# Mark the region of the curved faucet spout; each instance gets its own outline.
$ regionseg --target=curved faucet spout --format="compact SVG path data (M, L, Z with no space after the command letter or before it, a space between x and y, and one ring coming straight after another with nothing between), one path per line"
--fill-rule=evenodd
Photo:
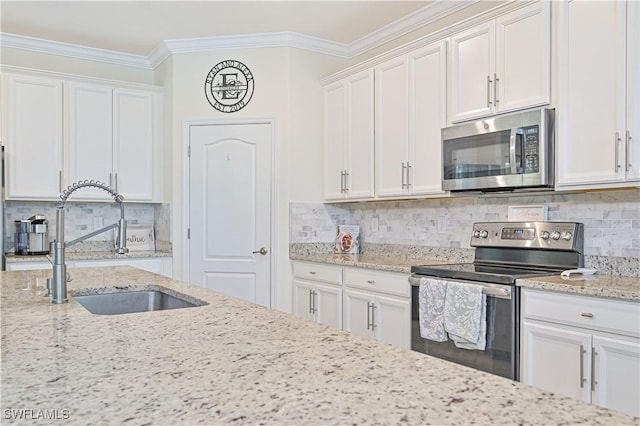
M53 276L50 291L52 298L52 303L60 304L67 302L67 279L65 255L65 248L72 245L117 227L118 231L117 246L116 253L123 254L129 251L126 247L126 231L127 223L124 216L123 196L105 184L98 181L90 180L75 182L60 194L61 201L56 208L56 239L50 243L50 251L54 252L53 269ZM67 200L72 193L81 188L92 187L101 189L109 193L120 206L121 216L117 222L69 242L65 244L64 231L64 207Z

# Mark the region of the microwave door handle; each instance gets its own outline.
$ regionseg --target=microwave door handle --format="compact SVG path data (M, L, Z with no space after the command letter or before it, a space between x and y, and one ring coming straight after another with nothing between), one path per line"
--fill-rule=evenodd
M517 133L518 129L511 129L510 140L510 170L511 174L517 174L516 159L516 149Z
M523 148L524 146L523 141L524 137L523 130L519 128L515 129L512 129L510 140L510 162L511 174L518 174L523 173Z

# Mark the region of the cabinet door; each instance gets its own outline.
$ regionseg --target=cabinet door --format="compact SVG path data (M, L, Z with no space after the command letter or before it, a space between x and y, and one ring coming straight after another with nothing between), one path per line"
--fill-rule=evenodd
M376 192L378 196L392 196L405 194L407 190L407 175L406 170L408 158L408 142L407 138L408 126L408 72L406 55L391 60L379 65L375 68L376 100L375 107L376 120L375 124Z
M550 60L551 56L550 43L550 2L540 2L533 5L513 12L501 17L496 20L496 74L494 78L494 102L496 111L503 112L549 103L550 97Z
M495 63L495 22L490 22L473 28L460 34L453 36L451 40L451 74L452 78L451 85L451 120L455 122L488 115L493 112L493 79Z
M626 150L628 156L626 160L627 176L627 180L640 180L640 2L636 1L629 1L627 4L627 118Z
M414 51L408 55L409 83L409 171L408 182L410 194L442 194L442 175L441 128L446 126L446 43L442 42Z
M372 306L374 301L373 297L369 294L345 289L344 294L344 330L366 337L374 339L374 332L371 327L371 322Z
M316 321L322 324L338 328L342 328L342 289L338 287L316 284L315 289L315 297Z
M69 83L67 96L69 133L67 156L69 167L69 184L82 180L96 180L111 186L113 178L113 150L112 125L113 121L112 110L112 89L105 86ZM111 198L108 193L96 188L86 188L74 195L75 199L106 200Z
M3 97L4 133L3 140L6 145L5 159L6 199L57 200L61 190L63 176L63 83L59 80L10 74L5 74L3 82Z
M410 349L411 308L411 304L409 300L376 295L373 312L373 319L372 321L376 339L390 344L408 349Z
M594 365L593 374L595 380L592 403L636 416L640 416L640 343L637 339L634 342L599 336L593 336L593 359Z
M346 85L345 81L341 81L324 88L324 157L323 161L324 165L324 199L331 200L341 199L345 197L343 190L344 183L343 174L345 170L346 159L347 127L347 108Z
M573 0L562 4L560 8L560 43L558 57L561 61L559 68L560 106L557 112L558 133L557 154L557 186L622 182L625 178L623 154L625 96L625 46L626 42L625 3L620 1L598 2Z
M572 331L549 325L543 325L525 320L522 324L522 359L521 378L522 382L548 391L590 402L590 365L591 335L589 334Z
M312 302L313 294L312 296L313 284L298 280L293 280L293 315L313 321L315 321L315 316L313 312Z
M348 124L347 131L348 135L347 156L347 199L359 199L372 198L374 194L374 71L372 69L357 74L347 79L348 109Z
M154 194L154 143L156 120L156 101L154 93L116 89L113 94L113 132L114 164L114 180L117 191L123 195L127 201L152 201Z

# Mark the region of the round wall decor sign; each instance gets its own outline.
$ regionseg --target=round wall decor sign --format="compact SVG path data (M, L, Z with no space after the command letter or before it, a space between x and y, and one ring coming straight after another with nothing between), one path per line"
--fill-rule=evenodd
M251 99L254 91L254 79L253 75L247 66L240 62L235 60L226 60L219 63L212 68L207 75L205 83L205 93L208 101L216 110L226 113L230 113L238 111L247 105Z

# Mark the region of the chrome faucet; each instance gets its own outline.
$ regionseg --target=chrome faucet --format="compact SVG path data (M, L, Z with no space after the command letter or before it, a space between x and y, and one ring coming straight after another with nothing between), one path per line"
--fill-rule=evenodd
M60 194L61 201L56 208L56 239L50 243L50 251L54 253L54 258L52 262L53 276L50 282L47 283L49 292L52 298L52 303L61 304L67 302L67 284L68 278L66 269L65 252L65 248L117 227L118 229L117 247L116 252L122 254L128 252L126 245L126 231L127 223L124 217L124 207L123 203L124 197L108 186L100 182L91 180L75 182ZM93 187L101 189L109 193L120 206L121 216L117 222L66 243L64 240L64 207L67 200L70 195L77 190L86 187Z

